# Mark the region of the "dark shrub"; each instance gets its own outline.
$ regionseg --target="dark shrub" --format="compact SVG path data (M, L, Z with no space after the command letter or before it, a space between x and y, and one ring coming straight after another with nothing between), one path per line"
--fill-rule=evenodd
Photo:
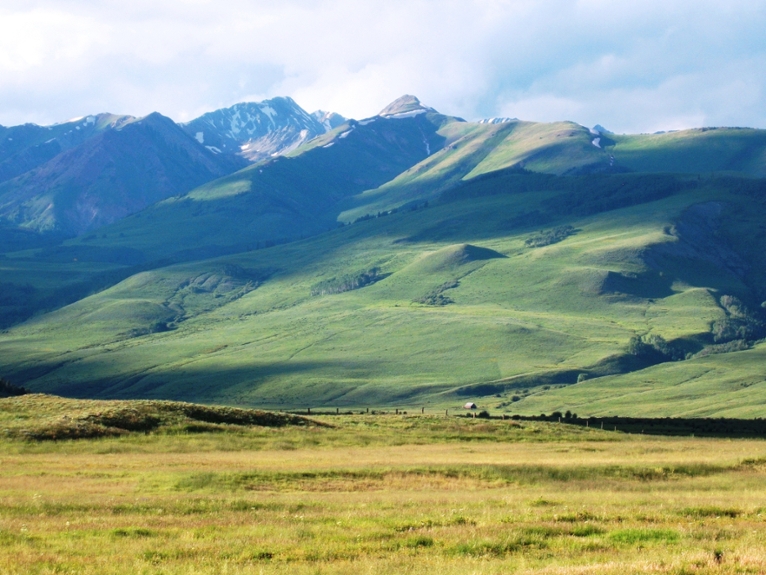
M8 381L0 377L0 397L10 397L24 395L30 392L23 387L17 386L12 384Z

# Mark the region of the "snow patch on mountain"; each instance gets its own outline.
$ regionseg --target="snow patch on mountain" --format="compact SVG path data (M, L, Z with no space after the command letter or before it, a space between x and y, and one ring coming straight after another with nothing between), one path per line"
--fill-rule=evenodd
M347 121L347 119L339 114L331 112L326 112L321 110L317 110L310 115L319 122L324 128L326 133L338 127Z
M305 142L325 133L344 123L346 119L339 115L321 111L309 114L290 98L279 97L259 102L244 102L206 114L181 126L188 133L196 138L196 134L202 132L205 144L243 157L254 162L266 158L282 155L292 151Z
M423 109L416 110L391 114L384 116L388 119L400 119L411 118L427 112L427 110Z
M265 107L260 108L263 113L267 115L272 122L274 122L274 117L277 116L277 112L271 107L269 105L263 106Z
M519 122L518 118L500 117L494 117L490 118L482 119L477 122L480 124L501 124L515 122Z

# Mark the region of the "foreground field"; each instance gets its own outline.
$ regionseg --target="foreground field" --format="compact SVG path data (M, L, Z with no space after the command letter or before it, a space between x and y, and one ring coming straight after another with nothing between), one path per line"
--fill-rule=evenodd
M236 426L195 434L176 431L54 443L7 440L0 445L0 573L591 573L761 573L766 560L763 544L766 503L766 443L760 441L651 438L547 423L472 419L431 415L364 415L319 418L323 424L271 428Z

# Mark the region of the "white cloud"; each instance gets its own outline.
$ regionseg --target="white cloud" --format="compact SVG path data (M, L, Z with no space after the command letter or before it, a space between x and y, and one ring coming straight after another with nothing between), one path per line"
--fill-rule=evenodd
M402 93L412 93L439 110L468 118L508 115L537 120L569 119L589 125L597 122L619 131L648 131L705 124L766 125L766 39L766 6L762 0L741 0L733 4L710 0L542 0L225 0L135 0L131 1L37 0L31 9L29 0L5 0L0 11L0 123L7 125L27 121L47 123L99 111L142 114L157 110L180 121L241 100L289 95L310 111L319 107L355 117L371 116Z
M104 39L103 31L94 26L94 21L65 12L54 10L35 9L28 12L10 12L6 10L0 10L0 72L14 74L34 73L35 69L46 68L64 61L75 61L81 58L100 41Z

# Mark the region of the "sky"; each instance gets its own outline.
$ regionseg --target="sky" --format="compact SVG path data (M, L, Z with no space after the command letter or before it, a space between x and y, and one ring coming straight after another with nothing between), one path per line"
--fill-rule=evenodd
M441 112L469 119L506 116L535 121L572 120L588 127L598 124L622 134L707 126L744 126L766 128L766 0L259 0L3 0L0 6L0 125L28 123L49 124L93 113L108 112L141 116L156 110L178 121L188 121L208 111L242 102L288 95L308 111L331 110L353 118L370 117L402 94L413 94Z

